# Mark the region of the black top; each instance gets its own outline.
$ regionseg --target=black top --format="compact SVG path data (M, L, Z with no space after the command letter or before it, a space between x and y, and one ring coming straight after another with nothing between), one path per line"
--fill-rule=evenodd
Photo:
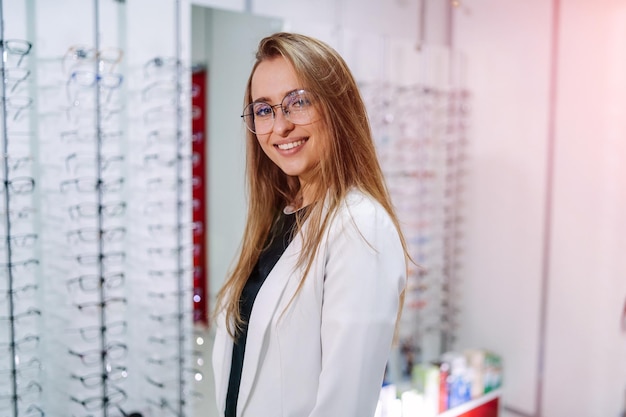
M240 311L244 324L242 330L235 339L233 349L230 374L225 409L225 417L236 417L237 402L243 365L248 324L254 301L263 283L291 241L293 228L296 221L296 213L281 215L271 229L265 248L262 252L244 287L240 301Z

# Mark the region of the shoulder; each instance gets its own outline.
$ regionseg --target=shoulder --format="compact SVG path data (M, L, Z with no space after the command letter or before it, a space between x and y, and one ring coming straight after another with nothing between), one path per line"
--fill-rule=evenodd
M365 238L372 237L382 232L388 233L392 235L397 235L398 233L391 217L381 204L371 196L357 189L352 189L345 197L337 209L331 227L340 232L356 231Z
M378 220L387 220L391 223L391 217L379 202L371 196L357 189L352 189L346 196L338 208L338 217L343 218L357 219L364 222Z

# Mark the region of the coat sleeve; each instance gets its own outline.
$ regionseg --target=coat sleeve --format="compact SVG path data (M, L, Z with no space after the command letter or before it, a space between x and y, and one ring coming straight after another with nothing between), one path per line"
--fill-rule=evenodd
M319 381L316 404L309 417L370 417L374 415L387 361L389 357L398 312L400 295L406 284L406 267L404 255L398 234L389 216L380 206L368 203L339 214L330 230L325 258L325 265L321 328L322 368Z

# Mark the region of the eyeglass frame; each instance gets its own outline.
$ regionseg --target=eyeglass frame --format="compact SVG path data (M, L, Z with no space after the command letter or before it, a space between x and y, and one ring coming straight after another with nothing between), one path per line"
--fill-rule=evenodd
M70 396L70 400L83 406L84 409L88 411L94 411L105 407L118 405L128 398L126 391L112 384L108 384L107 394L104 396L92 396L81 399L75 396Z
M97 61L99 67L105 63L110 65L109 72L113 70L117 64L121 62L124 56L124 52L121 48L113 47L106 47L99 49L85 45L71 45L68 49L63 58L62 63L62 69L64 73L70 72L70 71L83 62L90 62ZM73 64L68 63L69 59L74 60Z
M3 60L5 63L7 58L6 55L9 54L16 55L20 57L15 67L19 67L24 57L29 54L32 48L32 43L26 40L20 39L0 39L0 46L3 52ZM14 45L18 44L25 47L20 49Z
M105 361L108 363L109 359L115 360L120 359L126 356L128 352L128 346L124 343L114 342L109 344L103 349L93 349L81 352L72 349L68 349L69 354L77 358L86 366L95 366Z
M274 105L262 100L253 101L244 107L241 117L247 129L254 134L267 134L272 131L276 118L276 113L275 108L279 107L281 109L282 113L286 120L295 125L307 125L312 123L317 120L310 115L308 116L312 119L305 123L296 123L290 119L289 114L290 116L291 111L287 110L284 104L287 98L297 96L303 94L310 99L315 99L315 95L307 90L305 89L296 89L287 93L283 98L280 103ZM271 127L267 132L259 133L249 125L251 124L256 125L254 121L255 112L252 111L255 104L267 104L272 112L272 122ZM311 108L315 108L314 103L310 102L308 103L307 114ZM252 121L250 124L245 117L252 117Z

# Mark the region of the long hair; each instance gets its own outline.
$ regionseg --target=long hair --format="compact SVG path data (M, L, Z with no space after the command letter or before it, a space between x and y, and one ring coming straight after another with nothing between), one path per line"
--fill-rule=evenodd
M388 213L393 221L400 236L408 266L409 257L406 244L388 194L377 157L365 106L355 81L346 63L334 49L319 40L300 34L280 32L267 37L260 41L256 55L256 60L248 80L244 100L244 107L252 102L251 91L252 76L260 62L277 57L282 57L291 64L302 87L313 94L316 99L316 108L326 129L323 157L316 169L315 203L308 208L307 227L297 265L305 269L299 289L311 267L318 248L329 223L343 200L351 189L356 188L376 199ZM248 197L249 201L246 225L239 257L233 269L217 296L216 313L225 310L229 333L233 336L242 328L243 322L240 313L240 298L245 284L261 253L273 222L282 208L294 201L300 186L297 177L288 176L266 156L253 133L247 131L247 152L246 173Z

